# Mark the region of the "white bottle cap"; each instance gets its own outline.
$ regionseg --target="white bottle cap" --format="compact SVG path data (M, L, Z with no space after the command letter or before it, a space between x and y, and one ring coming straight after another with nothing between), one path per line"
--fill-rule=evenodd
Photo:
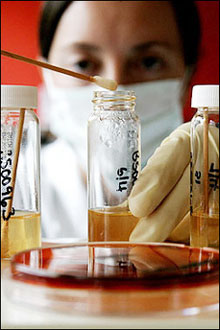
M194 108L206 107L209 108L219 108L219 85L195 85L192 90L192 94L191 105Z
M7 85L1 85L1 107L8 108L31 108L36 109L37 107L37 99L38 101L37 94L37 87L29 86Z

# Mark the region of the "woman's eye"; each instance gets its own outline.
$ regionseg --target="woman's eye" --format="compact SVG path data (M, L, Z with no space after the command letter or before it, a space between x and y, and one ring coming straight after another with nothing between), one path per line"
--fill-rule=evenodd
M142 54L142 55L135 57L131 58L126 64L127 75L132 82L150 81L151 80L161 79L165 77L166 73L169 68L169 62L166 58L166 57L162 55L146 54Z
M81 60L77 62L75 62L73 66L76 71L87 73L91 74L97 71L98 66L95 62L88 60Z
M145 57L141 60L141 64L142 68L149 70L158 70L162 68L163 63L161 59L153 56L148 56L150 57Z
M83 61L80 61L77 63L76 64L80 69L85 70L91 67L91 62L90 62L86 60L81 60Z

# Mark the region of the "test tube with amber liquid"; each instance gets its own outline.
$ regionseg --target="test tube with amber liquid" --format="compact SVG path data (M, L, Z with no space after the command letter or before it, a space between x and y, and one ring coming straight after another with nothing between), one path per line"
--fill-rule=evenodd
M219 86L215 85L199 85L193 87L192 96L192 107L198 109L191 122L191 173L190 196L190 244L194 247L208 247L219 248Z
M140 122L135 110L135 96L133 91L98 91L94 92L93 105L93 111L88 122L88 241L93 242L108 241L112 242L119 241L128 241L131 233L139 219L133 216L129 210L128 201L128 197L140 171Z
M2 85L1 88L1 259L10 259L14 254L23 250L40 247L41 243L40 210L40 137L39 122L36 114L37 102L37 87L25 86Z

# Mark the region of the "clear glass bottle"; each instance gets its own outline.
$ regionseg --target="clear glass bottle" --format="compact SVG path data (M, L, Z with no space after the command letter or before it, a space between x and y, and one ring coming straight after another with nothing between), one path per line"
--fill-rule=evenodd
M89 241L128 241L131 232L139 219L133 216L129 210L128 203L128 197L140 171L140 122L135 110L135 96L133 91L96 91L93 98L94 110L91 115L88 122L88 237Z
M1 258L8 259L14 254L22 250L39 247L41 243L40 214L40 140L39 122L36 114L33 110L37 108L37 88L30 86L1 85Z
M191 215L190 220L190 246L219 248L219 86L215 85L198 85L193 87L192 96L192 107L198 109L191 122L191 179L190 198L191 202L190 211Z

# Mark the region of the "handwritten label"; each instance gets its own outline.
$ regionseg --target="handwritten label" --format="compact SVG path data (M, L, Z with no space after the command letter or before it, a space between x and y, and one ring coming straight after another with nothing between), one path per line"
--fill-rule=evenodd
M132 155L132 162L133 160L132 167L132 184L133 186L138 177L139 161L139 151L135 151Z
M208 175L209 177L209 184L210 188L212 188L215 192L218 188L219 190L219 182L220 174L220 170L214 167L214 163L211 163L211 164Z
M195 170L195 174L193 176L193 168L192 157L192 153L190 153L190 160L191 158L190 165L190 201L191 205L190 206L190 211L192 215L193 209L192 204L193 186L193 182L198 185L200 185L202 182L202 172L197 170ZM219 191L219 184L220 172L219 168L215 167L215 166L214 162L212 162L209 169L208 173L209 183L209 187L215 191L218 189Z
M128 170L128 169L124 167L117 169L117 175L116 180L120 180L119 181L118 189L115 191L119 191L121 192L125 190L127 190L128 186L128 184L129 176L126 176L126 174Z
M15 209L12 207L11 211L10 211L8 216L6 218L6 210L8 202L12 197L13 188L14 187L10 186L11 180L11 172L12 160L11 155L12 157L12 151L8 149L6 156L7 157L3 157L4 154L2 150L1 153L1 191L2 189L1 198L1 207L3 208L2 213L2 217L4 221L9 220L10 216L15 214Z
M210 168L208 173L209 183L209 187L213 189L215 192L218 188L219 190L219 180L220 174L219 176L220 170L216 168L215 167L214 163L211 163ZM202 172L196 170L195 173L195 181L193 181L197 184L201 184L202 183L201 178L202 180Z
M116 191L122 192L127 190L130 182L132 183L132 187L133 186L138 177L139 161L139 151L135 151L132 155L132 163L131 170L132 168L131 174L129 177L128 168L126 167L122 167L117 170L117 175L116 179L118 182L118 189L117 187Z

